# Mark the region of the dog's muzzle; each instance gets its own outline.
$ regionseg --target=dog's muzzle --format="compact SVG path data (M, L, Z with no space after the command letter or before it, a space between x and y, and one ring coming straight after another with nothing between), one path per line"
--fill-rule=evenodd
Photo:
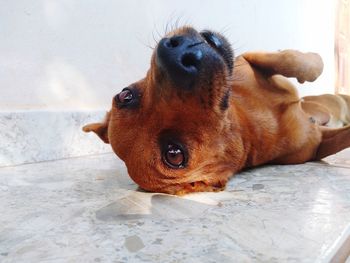
M204 41L198 37L186 36L175 36L168 38L164 38L159 42L156 53L156 59L157 65L170 79L177 87L187 90L192 89L203 66L203 59L207 53Z
M175 88L189 91L193 91L196 87L206 87L211 88L210 84L217 75L224 76L225 74L232 75L234 56L233 51L229 43L224 36L214 32L206 30L198 32L193 29L188 29L185 33L163 38L159 43L155 52L155 59L156 65L163 76L171 82Z

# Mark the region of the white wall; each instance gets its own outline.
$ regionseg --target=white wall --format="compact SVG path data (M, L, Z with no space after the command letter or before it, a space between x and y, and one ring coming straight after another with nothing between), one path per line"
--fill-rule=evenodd
M113 1L101 0L97 1L89 0L79 1L67 0L0 0L0 110L29 109L105 109L109 108L112 96L128 84L144 76L149 64L151 49L146 46L155 44L152 35L159 40L158 32L162 35L167 23L174 24L179 18L179 25L189 23L200 29L207 28L225 32L234 45L237 53L241 53L247 50L274 50L290 48L319 52L323 57L326 65L323 76L315 83L306 85L301 90L301 95L333 91L334 75L333 51L334 33L334 5L332 0L219 0L215 1L193 0L137 0Z

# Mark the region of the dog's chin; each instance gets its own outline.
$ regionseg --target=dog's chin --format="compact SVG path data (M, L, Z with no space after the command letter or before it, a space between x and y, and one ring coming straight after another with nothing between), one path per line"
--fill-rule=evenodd
M174 192L174 194L179 195L183 195L196 192L218 192L224 190L226 185L226 181L224 182L218 181L217 183L213 184L211 184L205 181L195 181L197 182L188 183L184 184Z
M169 178L163 177L159 173L159 175L155 177L149 176L136 176L131 172L129 175L134 182L143 190L149 192L153 192L169 194L174 195L182 195L195 192L216 192L224 190L227 182L228 178L227 176L221 178L217 178L213 180L206 180L204 175L202 180L185 182L184 180L179 180L176 178Z
M155 192L173 195L183 195L191 193L200 192L217 192L221 191L225 189L226 183L228 181L224 180L226 181L219 181L215 183L211 183L204 181L199 181L188 183L175 184L163 186L158 185L156 186L151 187L147 186L140 186L141 189L150 192Z

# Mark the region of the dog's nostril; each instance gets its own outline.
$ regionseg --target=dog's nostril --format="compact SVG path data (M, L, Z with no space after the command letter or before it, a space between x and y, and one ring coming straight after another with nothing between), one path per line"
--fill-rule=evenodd
M176 39L172 38L171 37L170 42L171 47L177 47L179 45L179 41Z
M181 61L182 65L186 67L193 67L191 66L197 67L202 58L202 52L199 50L198 50L195 52L187 53L182 56Z
M169 48L175 48L181 45L181 44L183 40L184 39L180 36L174 36L176 37L172 37L166 41L165 45Z
M217 48L221 48L222 46L222 41L216 36L211 32L205 30L200 33L207 43L213 47Z

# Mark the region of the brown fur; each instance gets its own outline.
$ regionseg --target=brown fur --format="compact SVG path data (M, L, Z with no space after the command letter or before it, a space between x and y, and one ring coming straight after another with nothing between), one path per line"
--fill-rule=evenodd
M213 70L214 77L208 82L202 82L193 93L183 92L173 87L166 75L160 71L153 55L151 61L151 66L145 78L131 85L141 91L139 107L131 109L119 109L114 102L104 122L86 125L83 130L96 132L106 143L110 143L114 151L126 164L130 176L142 188L151 191L179 194L198 191L215 191L223 189L228 179L235 173L247 167L257 166L265 163L286 164L297 164L312 160L317 160L350 146L350 126L338 129L332 129L318 125L326 123L329 112L335 113L334 108L319 107L316 114L312 110L312 103L305 106L310 111L304 111L295 87L284 77L295 77L300 82L313 81L322 73L323 65L320 56L314 53L303 53L293 50L286 50L281 52L269 53L258 52L246 53L236 58L232 77L226 68ZM187 166L182 169L171 169L162 162L158 139L161 133L175 133L188 148L189 158ZM184 27L167 35L199 34L191 28ZM227 108L223 110L222 99L228 91L230 95ZM323 114L323 118L316 117Z

